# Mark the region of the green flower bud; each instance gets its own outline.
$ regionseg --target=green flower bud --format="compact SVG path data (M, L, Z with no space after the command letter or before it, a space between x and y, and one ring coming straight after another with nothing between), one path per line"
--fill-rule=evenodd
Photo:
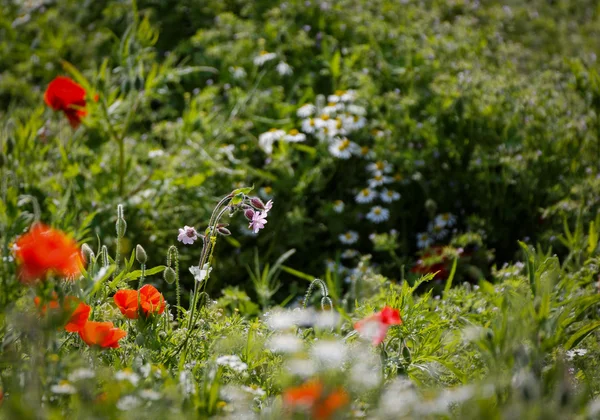
M94 261L95 257L95 254L91 248L85 243L84 243L81 248L81 252L85 260L88 264Z
M117 237L120 238L124 237L127 228L127 224L124 219L123 214L123 207L122 205L118 205L117 210L117 216L116 229Z
M174 269L170 267L168 267L164 270L163 274L164 280L169 284L171 284L175 282L176 278L176 273Z
M147 261L147 255L145 251L142 246L138 244L136 247L136 257L137 261L141 264L145 264Z

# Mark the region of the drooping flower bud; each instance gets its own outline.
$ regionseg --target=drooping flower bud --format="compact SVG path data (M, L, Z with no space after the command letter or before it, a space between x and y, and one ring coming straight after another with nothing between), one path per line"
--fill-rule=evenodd
M255 211L249 208L244 211L244 213L245 217L249 220L252 220L255 214Z
M95 258L95 254L91 248L85 243L84 243L81 248L81 252L85 260L88 264L92 262Z
M176 278L176 274L174 269L170 267L167 267L164 272L163 275L165 281L169 284L171 284L175 282Z
M138 244L136 247L136 257L137 261L141 264L145 264L147 261L147 255L145 251L142 246Z
M260 210L264 210L265 208L265 206L261 199L257 197L253 197L250 199L250 203L256 208Z

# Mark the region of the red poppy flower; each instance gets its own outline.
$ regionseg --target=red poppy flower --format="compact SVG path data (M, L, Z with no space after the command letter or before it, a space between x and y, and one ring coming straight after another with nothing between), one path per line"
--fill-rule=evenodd
M77 128L80 124L83 117L87 115L86 106L86 92L84 88L68 77L59 76L50 82L44 96L44 100L46 104L56 111L63 111L68 119L70 124L73 128Z
M399 325L403 323L402 319L401 319L399 310L385 306L381 311L355 323L354 328L363 336L368 339L372 340L373 345L378 345L383 342L390 326L395 325Z
M140 289L141 303L142 309L145 314L148 315L152 313L162 314L164 312L166 304L163 296L154 286L150 285L145 285Z
M122 314L131 319L137 319L140 307L145 316L156 313L160 314L164 312L166 304L163 296L153 285L145 285L140 289L139 293L134 290L119 290L114 296L114 301Z
M45 278L48 274L53 273L66 278L72 278L79 275L84 261L76 242L62 232L48 227L42 224L36 224L24 235L17 240L15 255L20 264L20 278L26 283Z
M83 341L90 346L98 346L104 348L118 348L119 346L118 341L127 335L127 333L119 328L115 328L112 322L101 322L87 321L84 326L79 332L79 334Z
M68 320L64 328L69 332L78 332L83 328L89 317L91 311L91 307L82 302L78 298L71 296L67 296L61 309L56 293L53 293L52 299L46 304L41 304L41 299L37 295L34 299L34 303L39 309L41 315L45 315L48 309L55 311L62 310L65 317L68 316Z
M69 303L65 303L65 306L72 311L68 322L65 326L65 330L69 332L78 332L82 330L85 325L88 321L89 316L91 312L91 307L82 302L76 303L79 301L75 298L67 297L67 299L71 298Z
M349 396L341 387L326 395L323 394L324 386L319 380L313 380L307 382L303 385L285 390L283 394L283 400L285 405L292 409L301 409L310 410L312 414L312 418L318 420L325 420L329 419L340 409L349 403Z

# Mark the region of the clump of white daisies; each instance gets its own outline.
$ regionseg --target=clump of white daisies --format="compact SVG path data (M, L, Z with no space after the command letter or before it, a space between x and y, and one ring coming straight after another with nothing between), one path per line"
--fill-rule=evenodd
M420 249L426 249L433 245L436 241L440 241L446 239L450 232L450 229L456 225L456 217L450 213L443 213L437 215L428 225L426 232L417 233L417 247Z
M305 141L308 135L313 136L321 142L326 143L329 153L336 158L343 159L348 159L353 156L366 157L370 155L369 147L361 147L349 139L348 135L366 126L366 108L355 103L356 93L352 90L343 91L339 90L327 97L325 103L325 97L320 95L317 99L316 104L308 103L298 108L297 115L300 119L300 129L292 129L287 132L281 129L273 128L259 135L259 147L269 155L273 153L273 145L277 140L291 143ZM292 70L285 62L280 62L276 68L281 76L291 74ZM255 64L265 61L265 55L259 55L255 60Z

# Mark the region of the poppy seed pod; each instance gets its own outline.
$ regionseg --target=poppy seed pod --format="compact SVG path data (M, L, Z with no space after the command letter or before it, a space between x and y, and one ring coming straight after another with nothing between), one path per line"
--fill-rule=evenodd
M260 210L264 210L265 208L265 206L261 199L257 197L253 197L250 199L250 203L256 208Z
M175 282L176 278L176 274L173 268L169 267L167 267L163 273L164 280L169 284L171 284Z
M145 264L147 261L147 255L145 251L142 246L138 244L136 247L136 257L137 261L141 264Z

